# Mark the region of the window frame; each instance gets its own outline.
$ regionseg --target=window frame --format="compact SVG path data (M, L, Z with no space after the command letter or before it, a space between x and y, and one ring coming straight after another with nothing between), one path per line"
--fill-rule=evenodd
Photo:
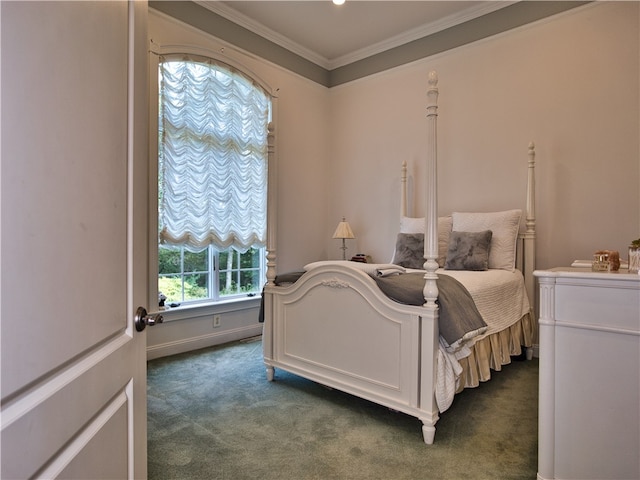
M164 46L153 44L153 50L149 56L149 115L149 223L148 264L149 276L148 303L151 311L157 311L159 291L158 284L159 271L158 260L159 255L158 234L158 125L159 102L158 71L160 57L187 55L210 59L227 64L231 70L236 70L249 77L261 87L271 98L271 114L270 129L275 127L277 116L277 97L271 87L258 75L238 61L222 53L191 45L172 45ZM242 310L259 306L261 295L236 295L217 299L205 299L189 303L176 308L166 309L163 314L166 321L224 312ZM272 151L268 155L268 164L267 191L271 191L275 176L275 161L272 165ZM261 261L263 265L262 269L265 275L268 269L267 262L268 245L262 249ZM211 273L215 276L220 272L215 268ZM268 230L270 224L268 208L267 216Z
M187 307L199 304L212 302L216 303L229 300L242 299L246 297L253 297L259 294L260 285L257 289L250 292L241 293L222 294L222 283L220 277L226 273L231 272L237 284L241 284L241 276L247 272L257 272L262 279L266 279L266 247L256 248L259 265L255 267L247 267L243 268L239 262L241 253L231 248L221 251L210 245L204 250L208 269L188 271L184 269L186 246L166 246L170 249L175 249L180 252L180 271L165 273L158 273L158 279L162 277L175 277L181 279L183 298L184 290L185 276L204 274L208 276L207 281L207 290L212 293L211 297L189 300L182 299L176 300L168 299L167 303L174 302L183 304ZM228 271L225 264L223 267L220 259L221 255L233 250L233 267Z

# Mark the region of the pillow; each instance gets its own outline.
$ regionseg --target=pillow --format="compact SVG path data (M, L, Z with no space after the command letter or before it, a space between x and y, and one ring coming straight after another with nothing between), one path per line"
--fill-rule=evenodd
M414 217L408 217L402 216L400 220L400 233L425 233L425 217L418 218Z
M400 233L397 235L396 248L393 263L401 266L407 268L422 269L425 261L424 256L424 233Z
M439 267L444 268L449 241L449 237L452 229L452 216L445 216L443 217L438 217L438 256L437 260ZM425 218L406 217L402 216L400 220L400 233L425 233Z
M485 213L465 213L455 212L452 214L453 222L453 230L461 232L479 232L488 230L492 230L492 235L491 246L489 254L489 269L502 269L511 271L515 270L516 248L522 210L511 210L506 211Z
M452 270L465 270L480 271L487 270L489 266L489 254L492 236L492 232L489 230L481 232L459 232L455 230L451 233L445 269Z

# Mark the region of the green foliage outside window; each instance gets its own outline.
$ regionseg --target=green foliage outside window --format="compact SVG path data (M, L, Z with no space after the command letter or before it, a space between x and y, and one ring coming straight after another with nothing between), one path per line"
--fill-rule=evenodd
M206 249L199 252L192 252L179 247L160 246L159 251L159 269L158 288L167 298L167 303L174 302L178 303L197 300L202 300L215 297L209 294L209 260L211 254L212 260L216 265L218 297L258 293L261 288L261 268L262 250L253 248L244 253L231 249L221 252L210 251ZM215 289L216 284L210 288Z

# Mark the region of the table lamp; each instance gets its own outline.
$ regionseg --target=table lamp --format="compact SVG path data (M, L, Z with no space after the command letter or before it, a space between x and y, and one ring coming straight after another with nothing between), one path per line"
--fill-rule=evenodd
M343 260L346 260L346 248L347 250L345 239L354 239L355 236L348 222L347 223L344 216L342 220L338 225L333 236L334 239L342 239L342 244Z

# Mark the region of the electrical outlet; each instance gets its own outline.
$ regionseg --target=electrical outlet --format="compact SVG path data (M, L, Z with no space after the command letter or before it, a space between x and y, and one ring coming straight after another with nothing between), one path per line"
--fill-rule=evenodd
M219 315L214 315L213 320L213 328L217 328L221 326L221 316Z

